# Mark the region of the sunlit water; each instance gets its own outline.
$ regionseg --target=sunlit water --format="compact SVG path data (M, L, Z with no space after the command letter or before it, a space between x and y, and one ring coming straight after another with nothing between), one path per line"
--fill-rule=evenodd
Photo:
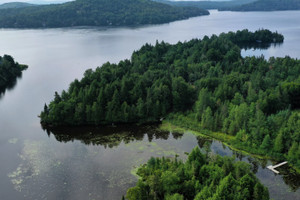
M55 91L59 92L68 88L68 84L76 78L80 79L86 69L100 66L106 62L117 62L130 57L133 51L138 49L144 44L163 40L170 43L189 40L193 38L201 38L205 35L217 34L246 28L253 31L263 27L284 34L285 40L282 45L263 50L252 50L242 51L243 56L264 54L265 58L288 55L296 58L300 57L300 11L266 12L222 12L212 11L210 16L204 16L162 25L130 28L78 28L26 30L0 29L0 55L10 54L19 62L29 65L22 78L18 80L15 87L7 91L0 99L0 199L120 199L128 187L133 186L137 180L132 170L152 156L173 156L177 154L184 159L189 151L203 142L189 133L182 136L156 132L153 127L143 128L135 128L129 131L129 140L127 130L118 130L121 134L114 133L113 137L105 138L99 135L111 133L109 131L84 129L79 135L92 134L84 139L74 136L65 138L61 136L56 138L51 132L49 136L40 126L38 116L45 102L49 102ZM253 162L254 170L262 182L268 186L272 199L300 199L299 183L300 179L285 167L281 168L281 174L287 175L277 175L264 168L270 161L259 161L244 156L243 160ZM210 146L213 152L223 155L230 155L235 154L219 142L215 141ZM76 130L65 130L71 135Z

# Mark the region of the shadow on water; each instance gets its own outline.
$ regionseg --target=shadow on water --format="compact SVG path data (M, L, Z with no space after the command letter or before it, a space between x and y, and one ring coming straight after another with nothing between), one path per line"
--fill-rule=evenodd
M235 157L236 160L240 161L244 161L250 164L252 168L253 173L257 174L258 178L262 180L265 179L269 179L273 177L281 177L283 182L287 185L292 192L296 192L300 187L300 174L296 172L296 170L287 165L282 166L276 169L281 173L277 174L273 173L266 167L271 164L274 165L279 163L277 162L273 162L266 159L261 159L249 156L250 155L245 155L237 151L234 151L222 143L216 140L201 137L197 137L199 147L206 152L213 152L222 155L231 156Z
M42 127L47 133L49 137L53 135L57 141L62 142L72 142L76 140L80 141L87 145L100 145L106 148L111 148L119 146L123 142L127 144L134 141L142 141L146 134L150 143L154 139L159 139L168 140L170 133L166 131L160 131L157 129L157 125L145 125L141 126L135 125L122 125L120 126L94 127L66 127L50 128L46 128ZM173 139L180 139L184 134L178 133L172 133Z
M0 100L2 99L6 92L7 91L13 90L15 87L19 79L20 80L22 78L22 74L21 74L14 79L7 85L3 87L0 87Z
M294 169L289 167L289 166L286 165L281 167L278 170L280 173L284 181L290 188L293 192L297 191L300 187L300 174L297 173Z
M172 133L158 130L156 125L145 125L141 126L133 125L120 125L122 126L108 127L70 127L48 128L43 128L49 136L53 135L57 141L66 143L69 142L79 141L86 145L100 145L106 148L117 148L121 143L128 144L132 142L141 141L147 138L149 142L159 139L164 140L168 140L171 138L178 140L182 139L184 135L183 133ZM277 175L271 173L266 167L271 164L276 164L276 162L272 163L268 160L255 158L232 150L228 147L219 141L208 138L197 137L198 146L206 153L210 153L210 152L224 156L233 156L236 160L248 162L252 167L252 171L257 174L258 178L263 181L264 179L268 180L275 177L281 177L282 183L288 185L289 189L294 192L298 190L300 186L300 175L292 168L287 165L278 168L281 174Z
M266 50L270 48L270 47L274 48L279 47L283 44L283 42L279 43L280 42L276 43L272 43L260 42L255 42L251 43L238 43L237 45L242 49L247 50L252 49L253 51L258 50Z

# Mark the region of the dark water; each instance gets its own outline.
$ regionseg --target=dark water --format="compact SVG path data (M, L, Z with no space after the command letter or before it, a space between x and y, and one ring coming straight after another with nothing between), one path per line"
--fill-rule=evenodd
M20 63L26 63L29 67L11 90L7 90L0 100L0 189L1 199L120 199L128 187L134 185L136 179L132 174L132 169L145 161L152 156L173 156L177 154L185 159L185 152L204 142L190 134L181 136L177 134L159 133L152 127L128 127L122 130L82 129L73 129L64 130L68 135L62 134L62 130L55 130L48 135L40 126L38 116L43 107L44 103L52 99L55 91L59 92L67 88L69 83L76 78L80 78L87 68L94 68L106 62L117 62L126 58L130 58L131 52L138 49L147 42L153 44L157 40L172 43L224 32L247 28L252 31L261 28L267 28L284 34L286 40L282 45L259 51L242 51L243 55L263 55L267 58L271 56L282 56L300 57L300 11L270 12L254 12L240 13L212 11L210 16L199 17L163 25L134 28L110 28L51 29L27 30L0 29L0 55L10 54ZM264 168L270 161L259 161L249 157L241 158L254 164L254 168L262 182L268 186L273 199L300 199L299 177L291 172L286 166L279 170L282 175L277 175ZM230 155L235 154L215 140L210 146L213 152L223 155Z

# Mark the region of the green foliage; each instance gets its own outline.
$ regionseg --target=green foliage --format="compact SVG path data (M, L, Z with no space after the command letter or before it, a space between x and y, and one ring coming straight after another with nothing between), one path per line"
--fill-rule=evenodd
M133 187L129 189L128 190L126 196L127 199L130 200L138 200L142 199L142 190L138 187Z
M210 14L208 11L198 8L183 8L175 7L147 0L78 0L61 4L57 4L38 6L33 6L21 8L2 9L0 13L0 27L9 28L20 28L61 27L84 26L123 26L130 25L153 24L160 24L191 17Z
M259 46L265 43L279 42L283 42L284 38L283 35L281 35L276 32L270 32L272 31L266 29L260 30L255 31L254 34L250 32L246 29L245 29L241 31L237 31L236 33L230 32L226 34L226 38L227 37L234 43L242 45L243 47L247 47L249 44L254 45L252 44L256 44L257 47L262 47L264 46ZM230 56L227 57L230 58Z
M45 124L60 125L102 124L123 123L156 121L170 112L183 112L192 108L196 101L196 109L199 121L203 118L202 127L210 129L217 128L222 124L216 124L214 120L217 99L212 96L217 95L218 99L234 98L235 105L245 101L239 91L247 77L231 71L239 71L247 66L240 67L241 58L240 54L236 59L228 61L226 55L229 50L239 52L239 48L230 41L235 39L233 32L228 35L224 34L220 36L206 37L202 40L198 40L172 45L162 42L153 46L146 44L138 51L133 53L130 61L126 60L116 64L107 63L94 71L90 70L86 71L81 81L76 80L70 84L68 91L63 91L61 95L56 93L54 99L41 114L41 122ZM243 104L236 107L236 113L232 111L232 119L238 119L236 124L227 124L233 134L237 133L239 124L246 127L245 121L248 113L243 113L247 106ZM255 35L267 32L262 30L254 33L243 31L242 33ZM227 69L223 67L230 64L238 69ZM220 113L220 117L227 117L228 112ZM241 37L239 32L236 37ZM216 95L211 91L216 90Z
M183 195L181 195L177 193L174 194L170 196L166 196L166 198L164 199L169 200L184 200L184 199Z
M269 198L269 194L267 188L266 188L259 182L257 182L254 187L253 198L254 196L253 200L268 200Z
M282 35L265 30L260 30L252 33L247 30L212 36L172 45L163 42L152 45L146 44L139 50L133 53L130 60L125 60L115 64L107 63L95 70L87 70L80 81L76 80L70 84L69 89L61 94L56 93L53 101L45 107L40 116L42 124L55 126L64 125L74 125L124 123L137 123L156 122L167 116L181 126L202 131L206 130L224 132L221 137L238 147L254 153L270 156L280 159L285 158L290 159L291 163L299 167L298 148L300 141L300 119L299 112L300 76L300 61L289 57L281 58L271 58L267 61L262 57L250 57L242 58L240 54L240 48L234 43L251 45L254 40L258 39L262 42L279 41L283 39ZM186 182L186 187L192 183ZM229 53L237 56L232 57Z
M272 142L269 134L265 136L263 141L260 147L265 150L267 150L271 149L272 145Z
M281 153L283 150L284 146L283 141L283 137L282 133L279 133L275 139L274 144L274 151L279 152L277 153Z
M242 162L234 162L233 159L226 157L216 156L212 159L202 154L197 146L189 155L188 160L184 163L176 159L156 158L151 158L148 163L138 169L137 174L141 177L136 186L128 190L126 195L127 199L138 199L145 200L150 199L165 200L180 200L187 199L204 200L209 199L214 200L225 199L223 200L258 199L269 199L269 194L267 188L264 187L250 170L251 167L247 164Z
M14 61L14 60L11 56L7 55L4 55L2 58L0 55L0 94L5 91L6 88L8 87L12 87L16 81L16 78L22 75L22 70L28 69L26 65L21 65Z

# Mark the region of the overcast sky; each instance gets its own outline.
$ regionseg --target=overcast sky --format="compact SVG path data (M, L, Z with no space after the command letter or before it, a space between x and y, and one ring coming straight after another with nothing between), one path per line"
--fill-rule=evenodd
M73 1L71 0L0 0L0 4L11 2L20 2L35 3L39 4L54 3L60 3L69 1ZM208 1L206 0L188 0L191 1ZM229 0L213 0L216 1L231 1ZM189 1L187 0L181 0L184 1Z

